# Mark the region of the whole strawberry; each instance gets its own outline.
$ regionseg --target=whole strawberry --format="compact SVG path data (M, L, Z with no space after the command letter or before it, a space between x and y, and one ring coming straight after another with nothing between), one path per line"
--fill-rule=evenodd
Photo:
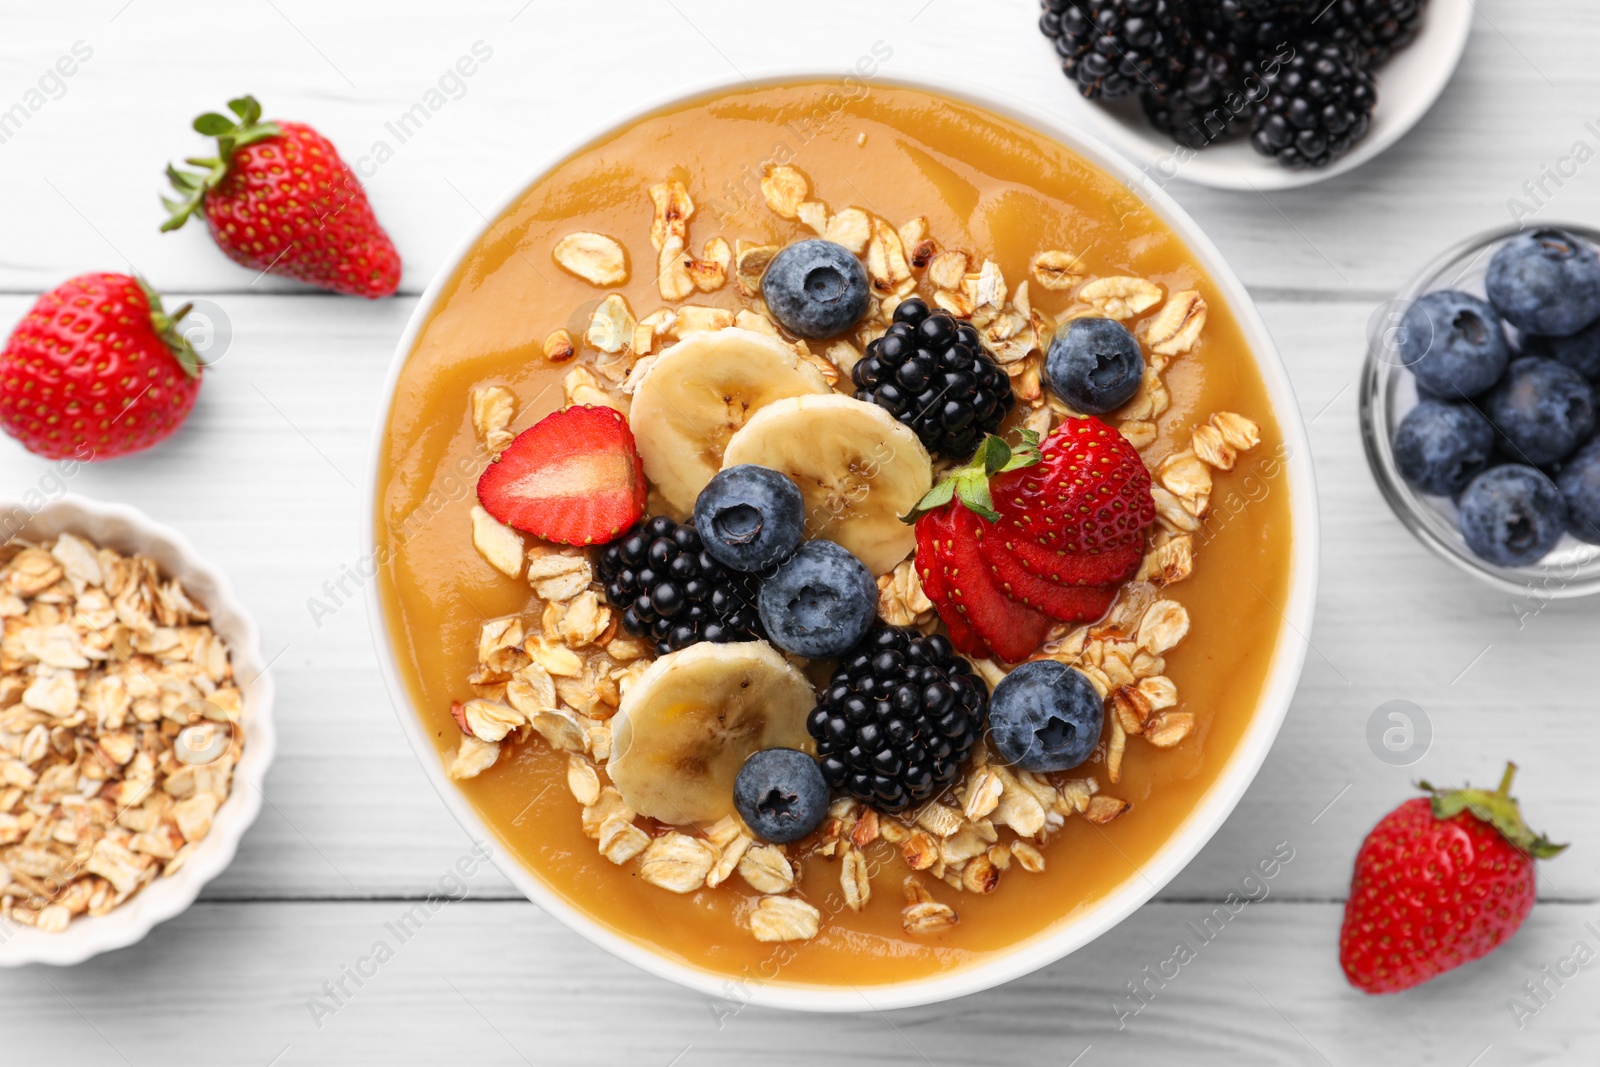
M360 183L330 142L304 123L261 121L261 106L251 95L228 102L234 118L217 113L201 114L192 124L197 133L218 138L218 156L185 160L205 170L196 173L169 167L167 173L180 198L162 201L171 213L161 231L180 229L197 208L203 208L214 241L232 260L259 272L278 274L339 293L374 298L392 295L398 287L402 264L393 243L377 221Z
M1498 790L1435 790L1425 782L1420 784L1431 796L1407 801L1381 820L1368 835L1357 856L1340 939L1340 962L1351 984L1370 994L1405 990L1491 952L1518 929L1535 904L1536 886L1533 860L1553 856L1565 848L1529 831L1509 790L1516 766L1509 763Z
M201 365L192 347L176 330L177 323L189 309L188 304L169 316L158 295L140 280L122 273L83 274L42 295L11 335L0 358L0 426L31 452L47 458L105 459L145 449L173 433L192 409L201 385Z

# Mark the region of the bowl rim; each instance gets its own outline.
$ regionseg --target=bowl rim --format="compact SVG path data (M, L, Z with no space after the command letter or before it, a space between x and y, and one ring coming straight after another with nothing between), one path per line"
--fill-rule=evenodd
M1261 193L1305 188L1347 173L1373 160L1409 134L1440 99L1460 64L1471 35L1474 10L1471 0L1431 0L1419 37L1402 54L1416 50L1427 40L1432 62L1423 83L1425 91L1386 116L1390 121L1358 142L1344 157L1321 169L1289 170L1261 157L1261 165L1248 168L1207 156L1204 151L1194 153L1169 176L1152 173L1177 155L1191 151L1146 127L1140 111L1136 129L1117 112L1068 91L1066 109L1082 117L1087 127L1135 161L1147 181L1159 186L1176 179L1193 185L1233 191ZM1378 71L1379 109L1384 108L1383 70Z
M1382 326L1425 294L1443 288L1457 288L1461 278L1500 245L1522 234L1551 230L1567 232L1600 250L1600 230L1578 223L1538 219L1481 231L1448 247L1425 263L1379 310L1389 309L1389 316L1374 314L1368 325L1368 348L1361 372L1358 411L1364 455L1381 495L1402 526L1435 556L1498 591L1533 601L1575 599L1600 593L1600 577L1565 576L1554 570L1562 564L1539 562L1518 567L1498 565L1475 556L1470 549L1448 537L1422 514L1428 496L1410 488L1400 474L1393 455L1392 436L1398 425L1389 418L1387 408L1394 376L1408 373L1405 367L1384 356L1387 331ZM1454 278L1446 279L1448 272L1460 267Z
M0 939L0 969L34 963L65 966L139 942L157 925L179 915L193 903L203 888L232 863L242 838L258 816L264 796L264 780L277 752L273 715L275 688L269 662L263 660L257 624L238 598L226 574L203 557L185 535L128 504L100 502L69 491L35 508L11 495L0 497L0 517L22 512L28 517L7 536L26 536L35 524L46 523L104 545L108 535L84 532L88 524L129 533L118 549L157 557L167 577L178 577L191 590L196 576L211 586L202 603L220 632L226 625L231 661L244 700L246 741L240 761L234 768L229 794L213 818L211 829L177 873L155 879L106 915L76 917L64 932L52 935L19 924L7 924ZM161 555L181 563L184 574L176 574L176 567Z
M710 997L791 1010L841 1012L874 1011L931 1004L983 991L1053 963L1110 930L1163 888L1215 834L1256 776L1286 716L1306 654L1317 585L1319 532L1316 488L1305 424L1282 360L1253 301L1214 244L1165 190L1144 188L1137 168L1095 137L1024 100L955 79L881 72L865 80L871 86L911 89L951 99L1015 122L1069 149L1127 187L1185 242L1239 320L1290 451L1284 459L1294 532L1288 605L1274 606L1285 620L1254 718L1207 795L1148 862L1093 906L985 961L945 974L869 988L741 981L676 960L605 925L564 900L537 875L498 848L493 856L498 869L535 904L592 943L648 972ZM537 158L440 266L418 302L397 345L384 385L363 484L362 551L377 551L377 493L380 461L400 373L424 324L465 257L533 184L562 162L655 112L733 91L812 82L837 82L851 74L804 67L713 79L673 91L598 125L598 131ZM448 776L400 674L376 580L364 584L369 626L390 700L431 784L473 839L500 840Z

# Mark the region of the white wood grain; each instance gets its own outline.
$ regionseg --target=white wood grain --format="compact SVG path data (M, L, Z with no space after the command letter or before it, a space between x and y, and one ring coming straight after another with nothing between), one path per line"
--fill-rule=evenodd
M800 1015L745 1007L737 989L720 1002L663 983L599 951L526 902L446 904L402 939L396 934L409 902L229 904L201 903L136 946L85 967L4 977L7 1062L203 1065L399 1063L717 1065L816 1063L1121 1065L1176 1064L1327 1065L1426 1063L1453 1066L1590 1063L1600 1037L1595 1005L1600 964L1578 969L1539 1006L1522 987L1572 955L1579 941L1600 952L1600 908L1542 903L1519 934L1492 957L1406 994L1373 999L1348 988L1336 962L1339 904L1275 904L1271 896L1222 923L1209 901L1156 904L1070 958L997 990L936 1007L848 1016ZM1518 1020L1507 1004L1514 998L1540 1008ZM1182 941L1193 957L1164 967ZM1143 1005L1128 995L1129 982L1145 989Z
M539 159L657 96L731 74L800 67L843 71L880 39L895 51L884 72L938 69L1050 109L1068 90L1045 39L1034 30L1035 0L820 0L783 12L779 34L743 0L590 0L462 0L446 5L280 0L235 18L192 0L96 0L67 12L44 8L7 16L15 47L0 58L0 107L7 106L78 40L95 50L57 100L50 100L0 147L0 201L14 206L6 219L0 288L30 291L83 269L130 260L159 284L173 288L280 291L290 284L261 280L222 259L198 228L159 236L162 167L207 145L187 128L194 114L246 88L262 97L269 113L313 118L353 162L387 139L396 151L365 183L407 261L406 288L418 292L461 232ZM1372 164L1322 186L1266 197L1171 185L1252 285L1386 295L1436 251L1476 231L1510 222L1507 201L1582 140L1600 151L1600 135L1589 129L1600 71L1588 58L1600 29L1600 11L1581 0L1484 0L1464 65L1439 105L1405 140ZM404 145L384 127L415 103L479 39L494 56ZM1600 203L1594 172L1586 167L1553 194L1541 217L1584 217ZM182 55L182 80L152 56Z
M896 49L888 71L942 69L1049 107L1065 87L1033 29L1034 0L821 0L760 10L736 0L316 4L286 0L240 9L164 0L101 1L7 11L0 113L79 39L95 50L65 87L0 144L0 325L16 321L37 291L81 270L137 267L179 299L199 294L219 307L233 339L186 429L156 452L77 473L72 490L134 504L183 530L233 577L278 661L280 750L261 819L202 903L140 945L75 969L0 972L0 1060L88 1063L503 1062L799 1062L824 1054L877 1063L1016 1062L1075 1063L1563 1063L1599 1045L1589 967L1519 1031L1504 1003L1546 964L1556 964L1600 915L1599 817L1590 765L1597 738L1593 661L1600 616L1584 602L1533 608L1466 581L1420 548L1388 513L1365 467L1356 427L1356 378L1371 310L1425 260L1473 231L1510 221L1506 200L1591 132L1600 14L1585 0L1483 0L1469 54L1444 100L1410 137L1374 163L1319 188L1267 198L1172 186L1258 295L1310 422L1324 521L1323 586L1303 682L1274 753L1228 825L1156 902L1081 954L1005 989L934 1010L820 1020L747 1010L717 1026L711 1005L604 956L521 900L494 871L475 878L470 901L449 905L320 1030L305 1001L359 958L467 847L404 743L378 679L364 609L352 603L317 626L305 603L356 558L360 479L383 371L415 296L464 230L536 159L659 93L724 74L802 65L842 70L878 39ZM480 38L495 56L366 184L409 264L402 297L374 304L316 295L228 264L198 230L158 236L160 169L201 144L186 128L194 113L249 88L274 112L312 120L355 158ZM1542 868L1541 903L1526 930L1488 962L1401 998L1365 999L1347 990L1334 962L1339 910L1360 836L1418 778L1491 780L1507 756L1524 766L1518 790L1536 823L1575 847ZM1108 1000L1214 907L1277 840L1297 849L1265 902L1251 907L1119 1032ZM1368 750L1365 722L1379 704L1400 697L1424 707L1434 727L1431 751L1413 767L1387 767ZM1554 191L1541 218L1593 217L1600 193L1588 167ZM49 466L0 439L5 489L48 486Z

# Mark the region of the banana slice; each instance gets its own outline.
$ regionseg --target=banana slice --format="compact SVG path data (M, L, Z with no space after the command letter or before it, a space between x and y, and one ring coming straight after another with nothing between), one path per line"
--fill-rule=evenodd
M807 678L765 641L724 644L700 643L657 659L628 689L613 720L613 753L605 768L625 801L636 811L672 825L713 822L734 813L733 783L747 756L760 750L782 746L814 753L815 746L805 721L816 700Z
M731 436L759 409L776 400L797 395L829 393L829 387L820 372L779 339L733 327L696 333L662 352L636 387L630 412L630 423L648 478L668 504L685 516L692 511L698 493L720 469L723 452Z
M801 396L775 401L756 413L729 441L723 460L725 466L752 463L786 473L800 486L807 507L806 537L833 540L849 550L877 576L890 571L915 548L915 528L900 521L932 486L931 458L915 433L879 406L834 393L824 396Z

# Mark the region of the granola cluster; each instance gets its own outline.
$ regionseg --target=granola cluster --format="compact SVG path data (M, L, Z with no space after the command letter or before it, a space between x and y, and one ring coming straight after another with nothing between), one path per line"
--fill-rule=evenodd
M652 657L647 646L619 631L582 550L540 544L527 551L520 535L474 507L473 542L482 556L505 575L529 580L536 601L527 614L488 621L481 630L474 699L452 708L463 735L449 773L467 779L494 765L502 745L537 734L568 755L568 781L587 833L613 864L635 864L639 878L677 894L718 887L736 874L761 896L744 917L754 937L765 942L816 937L824 916L794 891L806 863L836 863L843 906L859 911L872 897L875 868L865 850L887 842L902 859L903 928L910 935L932 935L960 921L955 908L932 897L929 882L978 895L995 891L1003 872L1043 872L1050 840L1074 817L1102 826L1129 811L1129 803L1103 792L1099 776L1044 776L1003 766L980 744L963 778L944 797L902 816L885 816L846 797L835 801L820 831L791 846L759 843L732 817L704 829L658 827L631 810L606 776L611 716ZM1086 315L1133 321L1149 356L1144 382L1114 422L1140 451L1158 441L1157 421L1171 405L1163 373L1199 343L1207 318L1206 302L1194 289L1169 293L1145 278L1089 275L1079 255L1044 249L1030 261L1030 278L1010 287L996 262L940 245L923 217L897 227L855 206L833 213L797 168L769 167L761 186L768 208L863 257L876 299L853 339L830 342L819 351L783 336L761 302L760 277L781 247L712 238L695 257L688 232L696 208L681 181L652 187L654 265L664 306L638 318L620 293L604 298L579 341L559 329L543 345L550 363L566 363L585 347L596 357L570 368L563 381L568 404L604 404L626 413L633 389L663 347L698 332L736 326L781 338L837 388L850 389L850 371L869 343L884 333L899 303L922 289L930 302L973 324L1025 407L1024 425L1043 434L1077 413L1042 387L1043 357L1059 324ZM1197 533L1210 507L1213 471L1226 471L1261 439L1257 425L1241 415L1220 411L1190 430L1190 445L1151 464L1158 517L1143 563L1105 618L1089 626L1057 626L1036 655L1070 664L1087 676L1107 703L1107 729L1093 758L1109 787L1120 783L1130 737L1162 749L1179 745L1196 730L1195 715L1183 709L1163 658L1189 633L1189 613L1164 591L1193 573ZM610 236L579 232L558 243L554 255L562 268L599 286L627 279L627 252ZM932 631L939 622L910 558L879 579L879 614L888 624ZM475 389L469 407L478 438L492 456L509 444L517 398L502 385ZM685 303L693 294L717 291L731 280L748 306L737 311ZM1074 300L1057 319L1032 305L1032 285ZM1007 669L993 660L973 660L973 666L993 686Z
M208 613L148 557L124 556L67 533L41 545L12 541L0 549L0 918L59 933L78 915L104 915L156 879L178 871L211 829L212 819L229 794L233 769L243 751L242 696L233 676L228 646L210 625Z

